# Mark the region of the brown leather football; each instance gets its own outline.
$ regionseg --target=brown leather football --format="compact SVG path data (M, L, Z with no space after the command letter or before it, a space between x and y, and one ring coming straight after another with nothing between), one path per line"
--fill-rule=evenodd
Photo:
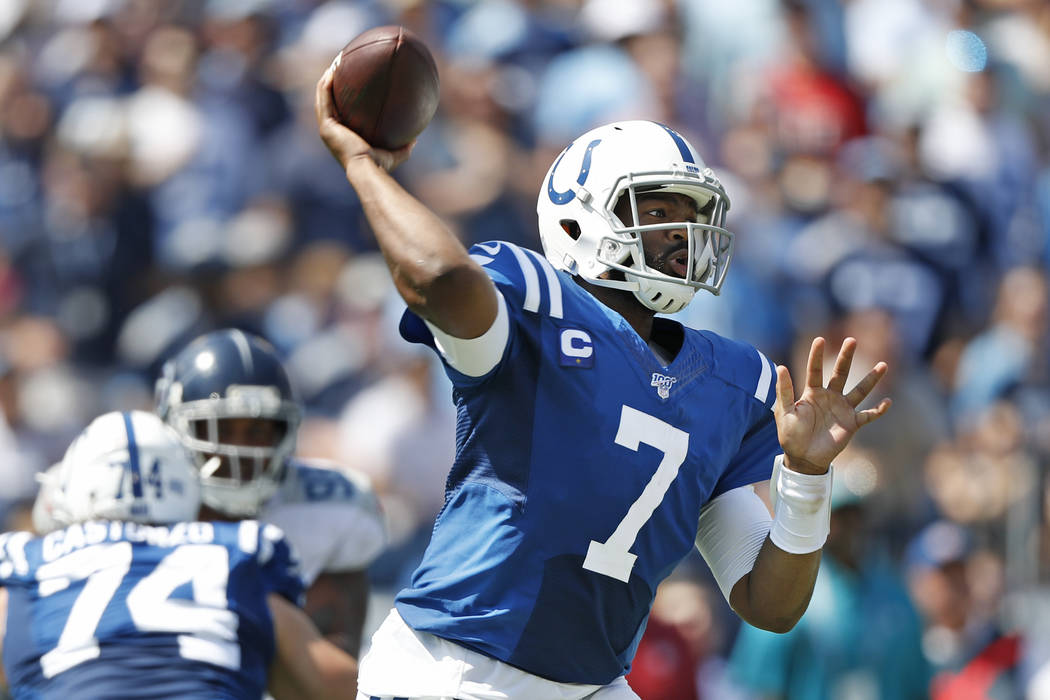
M409 143L420 134L433 117L439 103L439 79L436 64L428 48L417 36L402 26L390 25L366 30L343 48L333 76L332 88L335 107L341 122L364 138L370 145L387 150L397 149Z

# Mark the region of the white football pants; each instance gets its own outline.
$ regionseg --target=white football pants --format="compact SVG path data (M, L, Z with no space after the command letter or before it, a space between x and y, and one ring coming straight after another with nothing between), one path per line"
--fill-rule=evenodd
M538 700L640 700L622 676L605 686L553 682L431 634L410 629L394 608L373 636L369 650L360 663L357 700Z

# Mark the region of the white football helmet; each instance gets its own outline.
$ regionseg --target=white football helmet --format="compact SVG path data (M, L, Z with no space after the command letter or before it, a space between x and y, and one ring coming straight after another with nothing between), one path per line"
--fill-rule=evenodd
M107 413L93 420L70 445L58 467L49 471L44 488L51 489L51 519L61 526L93 519L106 519L158 524L197 520L200 503L200 489L197 472L192 458L175 432L154 414L141 411Z
M723 227L730 200L712 170L706 166L693 147L674 130L655 122L638 120L612 123L587 132L570 144L551 165L539 194L537 208L540 236L546 257L557 268L579 276L594 284L632 291L641 304L659 313L674 313L688 305L698 288L719 294L733 252L733 234ZM646 265L641 234L649 230L683 230L687 236L689 261L684 278L663 273ZM684 194L696 201L701 221L640 226L638 217L637 194L652 191ZM629 196L633 221L622 222L613 211L622 195Z
M58 504L62 494L58 478L62 463L54 463L46 471L36 474L36 479L39 484L39 488L33 506L31 515L34 530L37 534L42 535L65 527L71 523L65 521L67 509Z

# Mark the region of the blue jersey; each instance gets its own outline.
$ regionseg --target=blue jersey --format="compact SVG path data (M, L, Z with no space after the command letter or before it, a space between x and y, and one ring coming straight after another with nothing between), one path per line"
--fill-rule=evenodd
M8 590L8 614L2 659L14 698L140 699L147 698L260 698L266 689L268 668L275 653L273 624L266 597L274 592L300 604L303 591L295 560L279 529L249 521L237 523L181 523L164 527L115 521L96 521L72 525L37 539L25 532L0 535L0 584Z
M471 255L483 265L505 299L510 321L509 340L499 365L482 377L465 376L446 364L458 412L457 454L446 485L446 502L436 521L430 544L408 588L399 593L395 607L410 626L451 640L545 678L562 682L606 684L628 671L658 584L694 546L700 508L723 491L768 479L779 448L771 407L775 395L774 366L753 347L706 332L685 329L670 319L655 319L660 328L682 336L681 350L670 364L664 365L628 323L536 253L500 242L476 245ZM402 321L402 334L411 341L434 343L424 324L409 312Z

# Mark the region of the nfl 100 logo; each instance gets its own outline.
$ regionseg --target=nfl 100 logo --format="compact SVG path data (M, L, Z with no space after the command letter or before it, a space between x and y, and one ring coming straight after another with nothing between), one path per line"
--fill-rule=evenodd
M673 384L677 382L677 377L669 376L654 372L651 379L651 386L656 388L658 395L661 399L667 399Z

